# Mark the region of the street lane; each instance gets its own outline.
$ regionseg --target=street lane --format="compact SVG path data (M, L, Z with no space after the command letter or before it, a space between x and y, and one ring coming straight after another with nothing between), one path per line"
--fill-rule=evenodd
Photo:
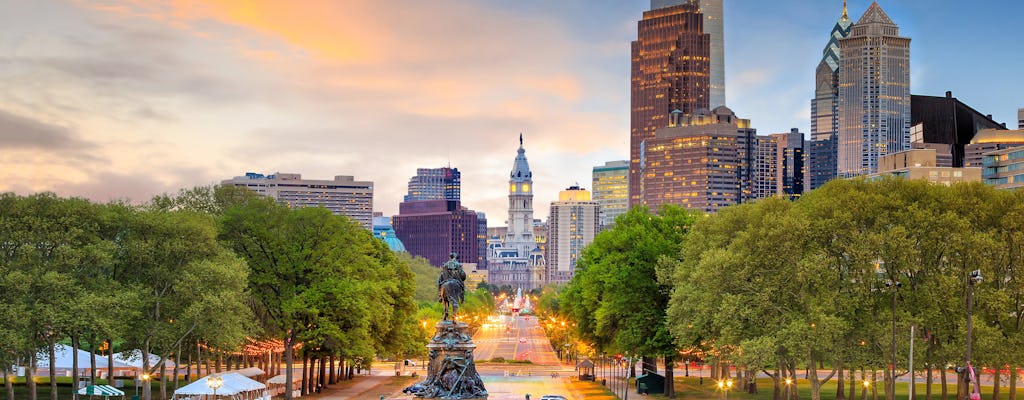
M534 365L555 366L559 364L556 356L543 330L534 316L501 316L492 319L477 332L473 339L477 347L474 353L474 358L479 361L501 358L508 360L530 360Z

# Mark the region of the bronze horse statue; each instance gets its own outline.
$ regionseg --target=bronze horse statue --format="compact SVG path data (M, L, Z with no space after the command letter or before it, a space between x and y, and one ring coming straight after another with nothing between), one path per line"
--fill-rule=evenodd
M454 252L450 254L450 260L443 265L441 273L438 278L438 291L439 299L443 306L443 320L455 320L455 316L458 312L461 303L465 301L465 289L464 282L466 278L466 274L458 260L458 255Z

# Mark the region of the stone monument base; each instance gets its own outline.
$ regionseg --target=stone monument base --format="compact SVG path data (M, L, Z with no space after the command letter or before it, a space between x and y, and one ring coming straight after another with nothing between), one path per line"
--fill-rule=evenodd
M468 333L468 327L466 323L450 321L441 321L436 326L436 331L427 347L429 355L429 361L427 369L427 377L421 382L405 388L402 392L425 398L448 399L486 399L488 394L476 369L473 354L475 347Z

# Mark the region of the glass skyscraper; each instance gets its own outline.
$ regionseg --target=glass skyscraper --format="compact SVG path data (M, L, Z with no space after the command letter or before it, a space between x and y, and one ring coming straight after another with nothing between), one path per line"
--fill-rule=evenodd
M608 161L602 166L595 166L592 170L592 178L593 200L600 205L599 214L600 228L604 229L612 225L616 217L626 212L629 208L628 191L629 161Z
M853 22L849 19L845 1L842 15L832 29L829 40L823 51L823 56L816 70L816 84L815 97L811 102L811 134L809 170L807 176L809 181L810 190L819 187L836 176L836 139L839 121L838 115L840 40L848 36Z
M441 168L418 168L416 175L411 178L408 184L408 194L404 197L404 201L447 200L460 201L461 193L461 174L457 168L443 167ZM471 261L462 260L466 263Z
M910 38L899 37L899 28L877 3L873 2L861 18L852 27L849 36L840 40L839 126L837 148L837 174L841 177L853 177L877 172L879 156L910 149L911 106L910 83Z
M642 200L640 180L642 142L655 138L655 131L669 125L669 114L676 110L688 115L710 108L711 36L704 31L705 18L696 3L674 0L654 0L652 4L652 9L643 13L643 17L638 23L638 37L631 45L631 115L629 188L630 204L640 204Z

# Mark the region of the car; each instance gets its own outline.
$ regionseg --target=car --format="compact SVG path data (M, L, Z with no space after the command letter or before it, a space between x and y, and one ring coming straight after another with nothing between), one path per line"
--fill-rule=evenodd
M543 395L540 400L567 400L567 398L563 396L559 395Z

